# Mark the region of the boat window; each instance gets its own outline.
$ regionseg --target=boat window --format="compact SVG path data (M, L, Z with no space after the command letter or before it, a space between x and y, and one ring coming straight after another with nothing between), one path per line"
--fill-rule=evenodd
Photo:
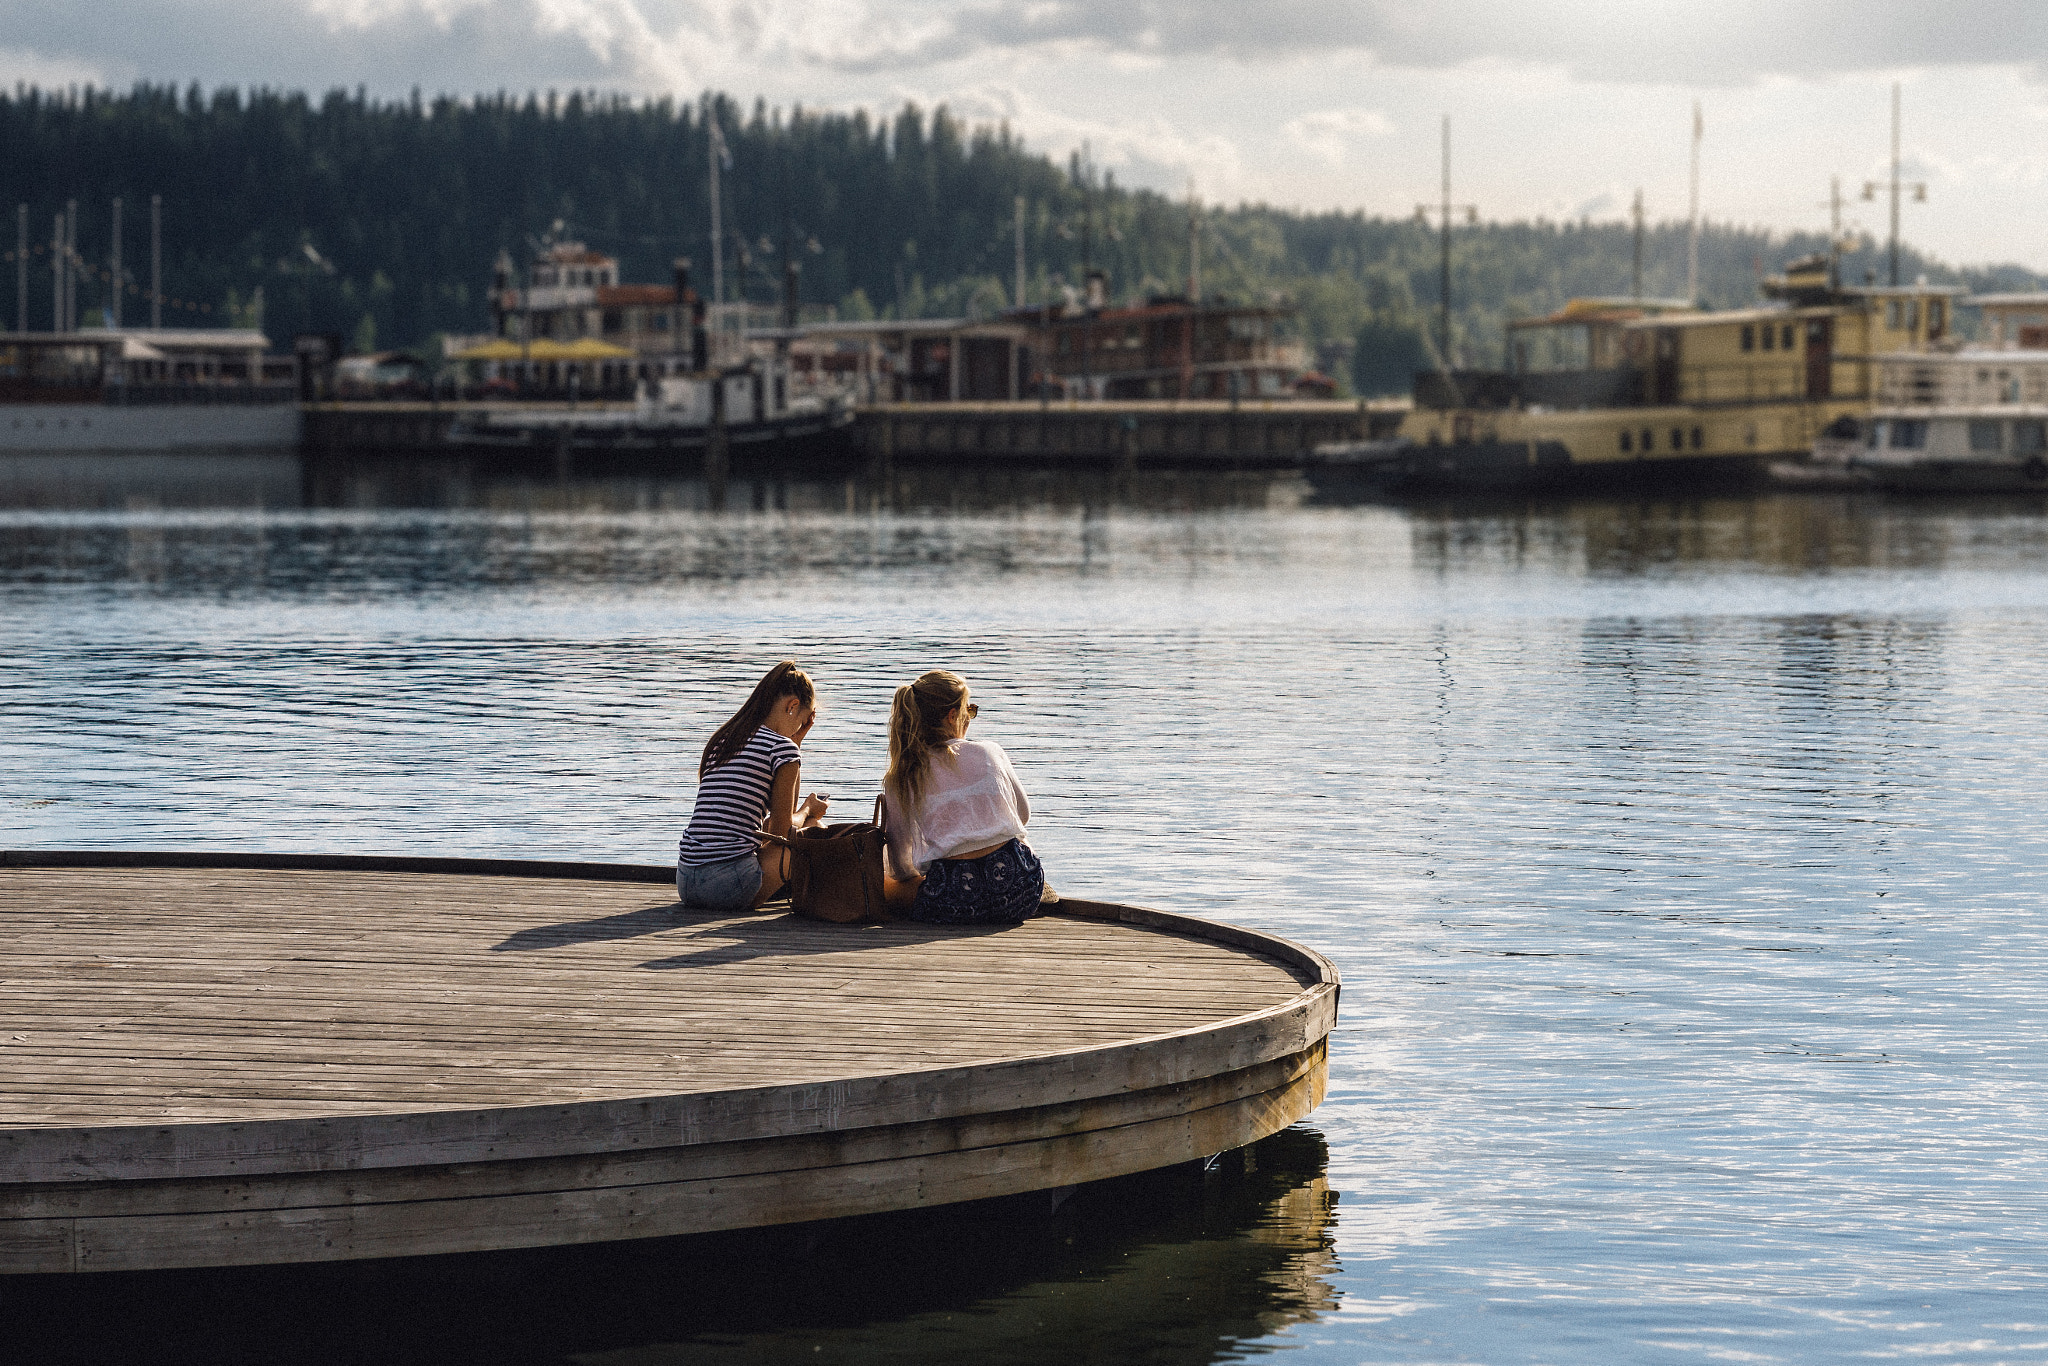
M2013 453L2022 455L2039 454L2048 450L2048 424L2040 420L2024 420L2013 423Z
M1920 308L1918 299L1908 300L1906 311L1906 327L1908 331L1916 330L1919 325L1919 318Z
M1880 446L1884 435L1887 424L1882 421L1876 421L1871 424L1868 435L1867 442L1868 447L1874 449Z
M1901 329L1902 311L1900 300L1895 299L1887 301L1885 311L1885 328L1895 331Z
M1905 449L1916 450L1925 448L1928 426L1928 422L1923 419L1897 419L1890 422L1890 439L1889 444L1892 449Z
M1928 301L1927 312L1928 331L1931 339L1939 337L1944 330L1945 324L1945 305L1943 300L1932 299Z
M1762 327L1762 349L1768 351L1774 349L1776 336L1776 327L1769 325Z
M1974 420L1969 423L1969 448L1974 453L1996 453L2002 450L2002 424L1994 420Z
M1794 324L1785 324L1782 329L1781 342L1781 348L1789 351L1796 349L1796 334Z
M1755 350L1755 327L1748 325L1741 327L1740 338L1740 349L1745 352Z
M1654 448L1654 432L1650 429L1646 428L1641 431L1641 450L1646 453L1651 452Z
M1624 428L1619 434L1619 450L1624 453L1631 452L1633 444L1632 433Z
M1696 450L1702 449L1704 444L1702 427L1696 426L1691 429L1691 447Z
M1673 427L1670 434L1672 450L1682 451L1685 445L1683 428Z

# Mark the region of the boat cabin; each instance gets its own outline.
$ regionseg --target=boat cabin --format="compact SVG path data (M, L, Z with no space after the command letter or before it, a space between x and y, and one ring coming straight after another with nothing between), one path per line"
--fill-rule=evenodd
M237 329L90 329L67 332L0 332L0 401L69 403L119 401L269 402L292 399L296 392L296 362L292 356L267 356L268 340L260 331Z
M1925 351L1950 337L1954 299L1966 291L1937 285L1843 287L1832 282L1826 256L1802 259L1763 283L1764 302L1748 309L1703 312L1669 300L1577 299L1554 315L1510 323L1510 370L1425 372L1417 376L1417 407L1572 411L1599 408L1705 406L1866 400L1872 395L1871 358L1887 353Z
M1992 350L2048 350L2048 292L2025 292L1974 296L1962 302L1981 309L1982 325L1981 344Z

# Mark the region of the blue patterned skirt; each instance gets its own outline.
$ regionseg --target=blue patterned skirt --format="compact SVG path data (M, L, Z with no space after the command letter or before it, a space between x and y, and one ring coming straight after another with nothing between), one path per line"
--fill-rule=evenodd
M969 860L934 860L907 914L910 920L932 924L1016 924L1037 914L1045 882L1042 865L1030 849L1014 838L986 856Z

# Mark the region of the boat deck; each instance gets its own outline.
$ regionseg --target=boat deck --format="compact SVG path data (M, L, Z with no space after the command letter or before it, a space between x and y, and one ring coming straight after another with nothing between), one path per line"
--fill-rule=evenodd
M1242 1145L1297 1120L1319 1101L1338 985L1326 961L1283 940L1180 917L1090 902L1007 929L824 925L781 914L702 916L678 908L666 868L253 856L9 854L0 867L0 1272L138 1269L456 1252L710 1231L1012 1194L1153 1168Z

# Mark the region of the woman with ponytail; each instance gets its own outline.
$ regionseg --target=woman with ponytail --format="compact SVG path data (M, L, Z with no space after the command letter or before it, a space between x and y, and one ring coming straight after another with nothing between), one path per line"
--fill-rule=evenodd
M937 669L896 690L889 728L890 765L882 786L893 902L906 908L908 918L930 924L1018 923L1037 912L1045 887L1042 866L1023 839L1030 805L1003 750L996 743L965 738L978 711L961 676Z
M686 908L731 912L758 907L780 891L787 877L787 851L763 842L762 831L779 836L818 823L828 804L815 793L798 804L799 748L815 722L817 711L813 681L791 661L783 661L770 670L737 713L714 733L701 754L695 812L679 843L677 882L679 899Z

